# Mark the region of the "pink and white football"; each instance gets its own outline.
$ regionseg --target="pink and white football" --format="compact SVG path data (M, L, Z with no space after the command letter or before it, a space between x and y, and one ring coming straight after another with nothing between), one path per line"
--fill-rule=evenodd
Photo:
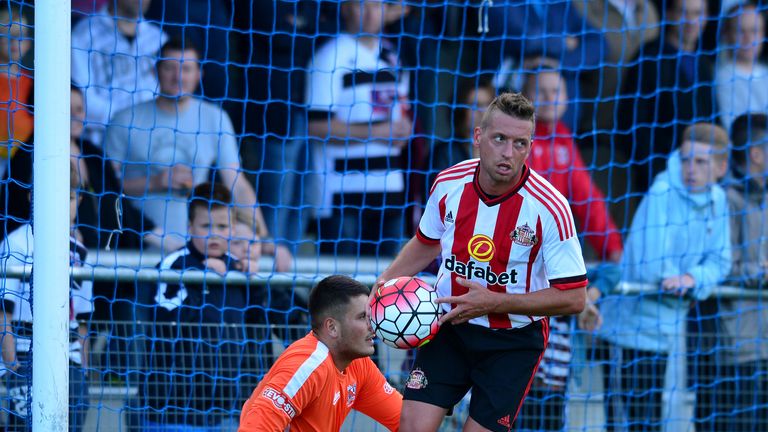
M386 344L396 348L405 349L417 348L429 342L437 333L440 308L434 301L437 297L437 293L433 287L417 277L399 277L388 281L379 287L371 303L371 324L377 336Z

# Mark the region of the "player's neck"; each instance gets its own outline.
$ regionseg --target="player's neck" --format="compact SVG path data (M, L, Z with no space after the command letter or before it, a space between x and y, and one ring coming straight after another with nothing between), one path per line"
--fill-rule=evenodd
M523 172L522 168L515 177L509 182L498 182L492 179L488 173L481 169L478 173L478 183L481 189L486 195L493 196L500 196L504 195L516 187L522 177Z
M339 372L344 372L346 369L350 364L352 360L350 359L343 358L337 354L334 354L332 351L331 356L334 363L334 364Z
M335 366L339 372L344 372L349 365L353 359L349 359L341 352L337 349L333 339L325 337L321 332L317 332L313 330L313 334L318 341L322 343L328 348L329 354Z

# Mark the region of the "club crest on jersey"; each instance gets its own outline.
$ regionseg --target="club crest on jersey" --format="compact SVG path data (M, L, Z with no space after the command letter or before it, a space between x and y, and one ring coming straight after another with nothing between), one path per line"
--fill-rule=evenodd
M510 233L510 237L513 241L516 244L527 247L536 245L538 241L537 237L534 230L526 223L522 226L518 226L514 231Z
M347 386L347 406L350 407L352 406L355 400L356 396L356 383Z
M425 388L429 384L426 376L422 370L416 367L410 374L405 384L406 388L417 390Z

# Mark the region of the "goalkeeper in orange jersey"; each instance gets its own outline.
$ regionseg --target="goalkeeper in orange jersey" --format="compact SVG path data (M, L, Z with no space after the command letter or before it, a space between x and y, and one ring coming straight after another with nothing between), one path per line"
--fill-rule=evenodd
M339 430L350 411L354 409L367 415L393 431L397 431L400 417L402 397L386 380L369 356L374 353L374 335L367 310L368 288L349 277L337 275L325 278L312 289L309 299L309 310L312 330L308 335L290 345L278 359L243 406L239 432L283 432L289 426L292 432L319 431L330 432Z

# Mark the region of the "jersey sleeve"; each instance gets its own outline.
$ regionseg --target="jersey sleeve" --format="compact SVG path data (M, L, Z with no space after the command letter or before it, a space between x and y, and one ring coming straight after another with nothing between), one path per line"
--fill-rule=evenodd
M323 383L327 380L326 372L322 367L308 368L313 362L313 356L293 356L280 358L262 383L257 388L242 408L239 432L266 432L283 431L296 416L300 415L304 407L315 400L322 387Z
M563 290L587 287L586 269L583 258L581 247L577 236L571 210L567 205L561 205L560 209L565 217L560 221L552 213L545 213L541 219L543 237L542 250L546 274L551 287Z
M388 383L383 375L370 358L367 357L358 362L358 381L364 384L361 386L360 393L355 402L354 409L372 418L384 426L391 431L398 431L402 404L402 395Z
M416 236L422 242L428 244L435 244L439 243L445 228L443 221L443 214L445 211L445 196L442 192L442 188L435 188L428 200L423 214L420 221Z

